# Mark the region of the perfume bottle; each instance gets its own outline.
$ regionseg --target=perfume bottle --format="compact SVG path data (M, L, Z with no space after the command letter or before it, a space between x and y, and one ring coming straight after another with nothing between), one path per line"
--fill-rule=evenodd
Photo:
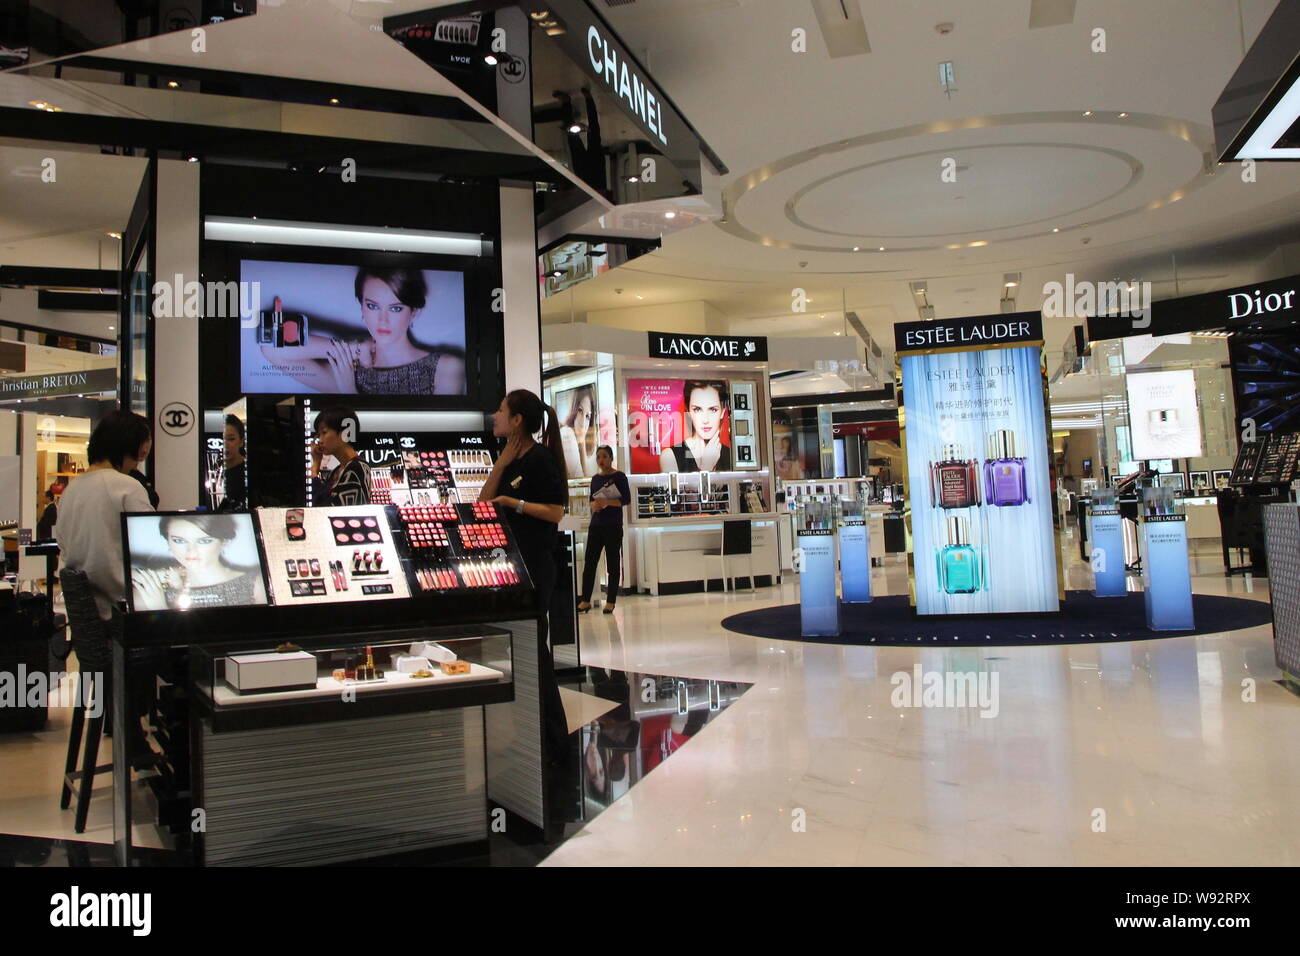
M931 475L932 506L946 509L971 507L980 503L977 475L977 464L974 459L963 460L960 445L946 443L942 448L942 460L932 463L930 467Z
M977 592L982 587L981 561L978 552L969 543L967 519L963 516L954 515L947 518L948 544L937 553L937 564L939 583L947 594L968 594Z
M1005 429L993 432L988 438L987 456L984 467L984 499L988 504L1001 507L1021 505L1029 501L1026 482L1025 459L1017 456L1014 432Z

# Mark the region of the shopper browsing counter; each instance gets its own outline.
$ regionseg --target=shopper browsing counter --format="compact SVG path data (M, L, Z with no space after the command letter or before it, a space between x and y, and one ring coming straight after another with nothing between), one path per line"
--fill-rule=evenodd
M623 535L623 508L631 502L630 487L625 473L613 469L613 452L611 447L603 445L597 449L598 474L592 476L590 493L592 516L589 528L584 566L582 595L577 607L578 612L590 611L597 567L602 549L606 555L608 580L606 603L602 613L613 613L617 599L620 577L620 563Z
M318 439L311 445L312 466L310 474L314 501L319 504L340 505L370 504L371 486L369 467L358 455L350 442L355 440L358 429L356 412L340 406L321 411L316 417L313 429ZM341 462L337 468L322 473L321 467L324 455L329 455Z

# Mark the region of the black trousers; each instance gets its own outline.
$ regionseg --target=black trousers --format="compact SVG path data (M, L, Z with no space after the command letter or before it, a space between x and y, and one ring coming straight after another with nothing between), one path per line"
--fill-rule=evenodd
M608 573L606 592L607 603L616 603L620 578L621 549L623 538L623 525L610 526L590 525L588 531L588 535L585 555L581 596L582 602L589 603L594 589L596 573L602 549L605 553Z

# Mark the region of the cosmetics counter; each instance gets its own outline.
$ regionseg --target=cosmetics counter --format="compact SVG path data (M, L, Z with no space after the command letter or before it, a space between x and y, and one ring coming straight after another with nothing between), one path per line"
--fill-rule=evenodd
M134 648L189 646L189 773L193 806L205 822L196 839L196 859L205 865L319 864L486 840L488 798L540 823L543 795L537 686L536 599L509 527L489 504L442 504L258 509L250 514L154 513L122 517L129 598L121 643L115 649L115 835L120 863L130 862L130 805L124 748L127 699L125 652ZM188 587L205 540L227 537L221 560L229 579L219 584Z
M799 510L804 503L848 500L862 503L852 508L854 515L860 514L868 530L869 554L872 564L878 564L891 550L887 545L886 522L895 512L892 504L873 500L876 484L873 478L840 478L834 479L792 481L781 480L778 493L778 511L782 517L778 524L780 541L782 570L791 570ZM897 551L905 551L905 545Z
M772 494L769 474L765 468L757 472L691 472L627 476L633 499L626 512L626 535L624 551L624 582L634 582L637 590L656 594L708 589L708 581L719 572L717 562L703 552L720 549L724 520L747 518L751 523L755 586L769 586L779 581L778 515L771 509Z

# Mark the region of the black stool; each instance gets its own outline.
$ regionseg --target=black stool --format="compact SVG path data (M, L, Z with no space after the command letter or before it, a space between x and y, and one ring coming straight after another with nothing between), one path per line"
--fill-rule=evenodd
M61 578L73 648L78 655L80 685L72 716L60 807L68 809L75 787L77 794L74 829L77 834L84 833L96 773L112 772L112 764L96 764L110 702L109 683L105 677L111 670L111 648L107 622L101 619L87 575L82 571L65 570ZM98 716L91 716L87 722L85 704L88 700L100 704ZM78 751L82 752L81 767L78 771Z

